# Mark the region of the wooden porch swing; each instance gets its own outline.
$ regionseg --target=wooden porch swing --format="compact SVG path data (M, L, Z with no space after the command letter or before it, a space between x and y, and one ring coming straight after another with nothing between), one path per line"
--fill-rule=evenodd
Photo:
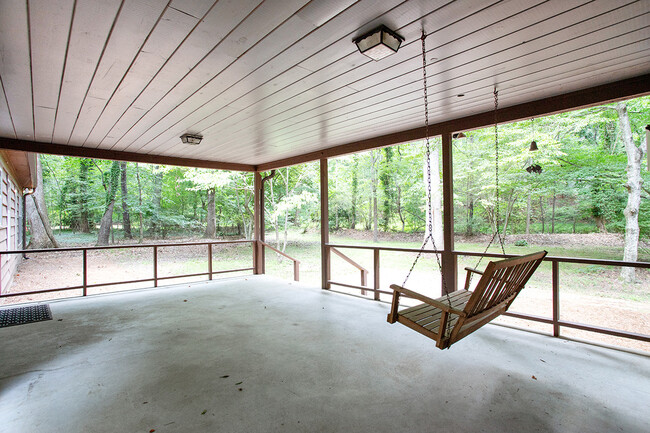
M466 268L467 276L464 290L454 292L436 299L430 298L397 285L389 286L394 290L391 311L388 316L388 323L399 322L436 341L436 347L444 349L480 328L506 311L533 274L547 253L545 250L524 256L489 262L484 272L471 268ZM400 294L420 300L424 303L403 310L398 312ZM474 291L468 291L472 272L482 275Z
M445 296L433 299L405 288L406 283L430 239L435 251L437 249L433 235L431 218L429 221L429 231L416 258L402 285L391 285L393 296L391 310L388 316L388 323L399 322L436 341L436 346L441 349L447 348L491 321L506 311L531 277L547 254L546 250L519 257L489 262L484 272L471 268L466 268L467 274L464 290L450 292L446 286L445 279L442 278ZM431 176L427 86L425 33L423 29L422 36L422 64L423 76L428 193L428 210L431 214ZM486 252L496 237L499 238L502 251L505 255L504 241L499 230L499 207L498 166L499 154L497 121L498 93L495 87L494 93L495 109L495 162L496 196L495 215L496 229L484 252ZM419 300L424 303L399 311L398 309L401 294ZM469 291L473 273L482 275L474 291ZM439 269L442 275L440 260L436 254Z

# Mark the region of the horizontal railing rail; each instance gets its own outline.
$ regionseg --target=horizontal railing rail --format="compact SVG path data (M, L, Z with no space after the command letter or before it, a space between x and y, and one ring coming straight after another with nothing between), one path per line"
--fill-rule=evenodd
M650 335L574 322L560 319L560 291L559 268L561 263L622 267L631 267L643 269L650 269L650 262L633 262L603 259L582 258L551 256L546 256L543 261L551 263L552 291L552 317L544 317L516 312L506 312L505 315L510 317L553 325L553 336L560 337L561 327L576 329L613 336L627 338L640 341L650 342ZM380 290L378 277L379 271L379 255L380 251L419 253L421 250L416 248L408 248L339 244L329 243L325 245L329 252L333 249L349 249L372 250L374 254L373 263L375 282L373 289L368 289L375 292L375 300L381 294L393 295L389 292ZM456 250L452 253L456 256L469 256L493 258L500 259L519 256L514 254L486 253ZM345 287L361 290L366 288L342 282L331 281L328 275L328 283ZM427 250L422 251L423 254L443 254L441 250Z
M293 261L294 282L295 281L299 281L299 269L300 261L292 257L278 249L262 241L259 241L263 246L270 249L280 255L288 259Z
M171 279L207 276L208 280L212 280L214 275L227 273L253 271L253 266L249 267L233 269L214 271L212 254L214 245L241 244L254 244L255 240L234 240L230 241L210 241L194 242L147 244L118 245L79 247L71 247L52 249L36 249L0 251L0 267L2 256L16 254L28 255L42 253L82 252L82 284L78 285L48 289L3 294L0 285L0 298L5 298L75 290L82 290L82 296L87 296L88 289L109 286L150 282L154 282L154 287L158 287L158 282ZM92 284L88 282L88 251L126 249L138 249L141 248L151 248L153 252L153 277L130 280L120 280L109 282ZM162 276L158 276L158 252L159 248L178 247L186 247L189 246L207 246L207 272Z

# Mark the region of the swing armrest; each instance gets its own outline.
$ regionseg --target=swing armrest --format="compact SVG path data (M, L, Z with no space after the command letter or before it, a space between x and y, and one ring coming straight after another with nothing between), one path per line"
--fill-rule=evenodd
M394 284L389 287L397 293L394 294L400 293L412 298L419 300L425 303L447 312L455 314L462 317L466 317L466 313L464 311L456 309L438 300L433 299L397 285Z
M465 270L469 272L476 273L482 275L483 275L483 271L480 271L477 269L469 267L465 267Z

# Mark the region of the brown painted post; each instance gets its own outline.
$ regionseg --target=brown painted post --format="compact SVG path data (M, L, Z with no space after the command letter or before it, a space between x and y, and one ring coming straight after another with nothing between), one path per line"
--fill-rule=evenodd
M154 287L158 287L158 261L157 263L158 247L154 245L153 250L153 271Z
M261 202L262 204L261 191L262 186L261 175L259 172L255 172L254 175L254 239L253 245L253 262L254 274L264 274L262 267L263 260L261 256L264 250L260 243L261 237L260 235L261 231L260 218L261 220Z
M553 334L556 338L560 336L560 328L559 324L560 316L559 288L559 262L554 260L552 263L552 288L553 318Z
M380 294L378 291L380 287L380 250L375 247L373 256L374 289L375 289L374 296L374 300L380 300Z
M298 261L294 261L293 263L294 267L294 281L299 281L299 263Z
M83 292L83 296L87 296L87 250L83 248L82 265L83 269L82 270L82 278Z
M321 265L322 283L321 285L323 289L329 289L330 287L328 282L330 279L330 254L329 249L326 245L329 241L329 224L328 201L328 159L320 159L320 172L321 216Z
M213 270L212 251L212 245L210 242L208 245L208 266L209 280L212 280L213 278Z
M451 132L446 132L442 134L442 154L443 158L442 162L443 214L443 232L444 246L442 256L442 280L443 278L442 290L443 294L449 293L457 290L457 258L454 252L454 226L453 203L453 172L452 149L452 136Z

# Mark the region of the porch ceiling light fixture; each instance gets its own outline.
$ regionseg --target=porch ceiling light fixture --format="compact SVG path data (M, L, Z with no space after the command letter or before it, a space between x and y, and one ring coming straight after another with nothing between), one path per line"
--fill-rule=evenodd
M404 39L393 31L389 29L386 26L382 25L373 30L355 39L354 41L361 53L377 61L397 52Z
M201 141L204 138L200 135L196 134L187 134L187 133L180 136L182 143L192 145L199 145Z

